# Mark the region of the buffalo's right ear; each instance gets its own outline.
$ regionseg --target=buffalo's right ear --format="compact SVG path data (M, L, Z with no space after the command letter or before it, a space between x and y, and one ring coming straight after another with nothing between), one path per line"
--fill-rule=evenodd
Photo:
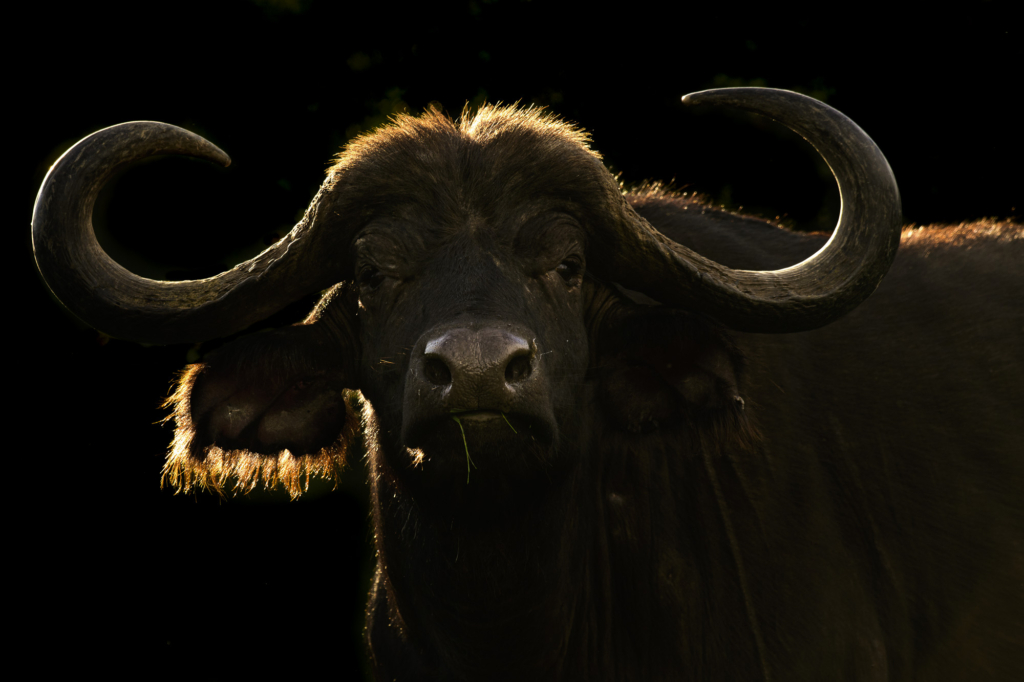
M233 476L236 488L248 492L262 479L269 488L281 482L295 498L302 493L310 474L334 479L343 467L348 446L359 430L359 419L352 404L359 350L353 322L355 303L340 285L328 292L304 323L287 328L250 334L220 348L181 373L176 391L167 401L177 428L164 469L164 481L186 492L194 485L222 492Z

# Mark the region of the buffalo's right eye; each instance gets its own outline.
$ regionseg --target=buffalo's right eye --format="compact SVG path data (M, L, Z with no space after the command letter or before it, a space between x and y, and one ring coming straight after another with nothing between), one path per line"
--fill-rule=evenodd
M359 287L365 290L371 290L375 289L383 282L384 276L378 269L372 266L364 266L360 271L357 280Z

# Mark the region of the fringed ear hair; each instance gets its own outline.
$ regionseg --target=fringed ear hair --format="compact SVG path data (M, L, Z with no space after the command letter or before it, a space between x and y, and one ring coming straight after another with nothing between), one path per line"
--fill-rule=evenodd
M166 418L175 420L175 433L163 472L163 483L188 492L192 487L209 488L222 494L227 485L236 491L250 492L261 479L268 488L282 483L294 499L306 489L310 474L336 480L344 465L347 448L359 430L359 411L353 378L357 352L352 346L350 325L344 324L344 300L329 294L306 323L283 329L246 335L211 354L204 362L187 367L179 376L175 392L165 403L173 412Z
M227 489L248 494L261 480L268 489L282 484L294 500L307 490L310 476L319 476L337 483L345 464L348 448L360 430L358 392L327 387L324 382L311 382L306 386L290 388L261 414L256 415L256 401L245 403L246 395L233 394L215 408L216 415L200 414L198 429L192 408L192 399L197 380L207 369L207 365L195 364L182 371L176 391L164 404L173 410L166 420L175 420L175 432L162 473L162 485L172 486L179 492L188 492L195 488L212 490L223 496ZM318 447L316 438L310 436L318 432L321 436L333 432L334 438ZM246 440L256 440L248 448L240 443ZM252 422L246 424L245 416L256 416ZM288 445L289 436L298 436Z

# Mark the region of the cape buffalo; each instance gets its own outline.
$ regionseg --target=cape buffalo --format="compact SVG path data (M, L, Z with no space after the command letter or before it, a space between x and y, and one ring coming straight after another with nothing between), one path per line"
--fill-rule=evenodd
M732 88L688 95L683 102L732 105L775 118L807 138L835 172L843 204L833 236L797 234L657 188L625 193L579 129L537 109L486 106L455 121L433 110L353 140L337 158L301 223L261 255L211 279L160 283L130 274L105 255L93 236L90 213L100 187L119 167L153 154L185 154L228 164L227 155L202 138L170 125L142 121L107 128L82 140L54 165L39 192L32 225L37 264L52 291L81 319L112 336L158 343L207 340L240 331L303 295L327 289L312 314L298 326L242 337L186 369L172 401L177 428L163 479L180 490L281 483L298 496L308 475L338 476L349 444L361 434L369 455L377 567L367 609L366 635L373 671L379 680L577 679L586 680L1024 680L1024 327L1021 226L992 219L948 228L902 228L897 184L880 150L854 123L828 106L792 92Z

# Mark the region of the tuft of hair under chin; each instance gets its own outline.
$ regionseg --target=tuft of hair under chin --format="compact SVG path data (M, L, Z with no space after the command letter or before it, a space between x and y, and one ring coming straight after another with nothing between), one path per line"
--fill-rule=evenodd
M348 448L360 430L359 407L353 408L352 402L358 402L358 393L351 393L345 398L346 417L344 427L333 443L314 454L296 456L286 449L272 455L240 450L225 450L215 445L199 443L191 417L190 398L192 387L204 368L202 364L188 365L179 375L176 390L162 405L173 410L163 421L175 420L175 431L161 475L161 487L173 487L176 493L188 493L194 490L213 491L224 498L226 492L248 494L262 481L267 490L282 485L294 501L308 490L310 477L321 477L337 485L345 465Z

